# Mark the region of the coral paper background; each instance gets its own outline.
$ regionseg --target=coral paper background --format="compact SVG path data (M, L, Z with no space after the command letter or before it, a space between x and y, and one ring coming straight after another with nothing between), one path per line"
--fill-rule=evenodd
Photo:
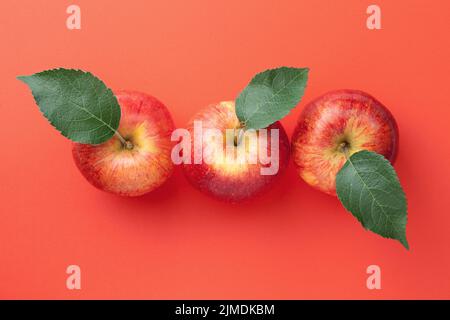
M62 1L32 0L21 1L3 0L0 5L0 109L0 298L287 298L450 298L450 242L449 95L450 53L448 41L450 2L446 0L371 1L359 0L270 1L258 0L125 1L87 0ZM400 151L396 167L409 199L409 218L407 234L412 249L408 252L400 244L364 231L354 218L342 208L337 199L313 190L296 176L292 163L288 171L265 197L240 205L223 204L200 194L188 184L178 168L170 181L155 193L139 198L121 198L98 191L86 182L73 163L70 143L56 132L40 114L27 87L15 79L17 75L28 74L52 67L76 67L92 71L113 88L135 89L155 95L170 108L177 126L183 126L196 111L213 102L234 98L256 72L279 65L308 66L312 69L304 101L282 122L290 135L304 103L329 90L341 88L362 89L372 94L388 106L398 121L400 132ZM366 7L373 2L382 8L382 30L372 32L366 28ZM67 5L77 3L82 9L82 30L69 31L65 25ZM66 290L66 266L76 264L82 268L82 290ZM378 264L382 271L382 290L366 289L366 266Z

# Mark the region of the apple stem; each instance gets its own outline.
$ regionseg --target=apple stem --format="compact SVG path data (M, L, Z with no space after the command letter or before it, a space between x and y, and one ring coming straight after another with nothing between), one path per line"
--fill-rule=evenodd
M244 135L245 130L242 128L240 129L238 129L238 136L237 134L235 145L238 146L241 142Z
M235 136L234 143L235 141L235 146L238 146L241 142L245 132L245 123L241 122L240 122L239 126L238 126L234 129L237 130L237 135L235 135Z
M125 140L121 134L117 131L115 131L115 134L125 148L130 150L133 149L133 144L129 141Z
M345 156L348 161L349 157L349 146L348 142L344 142L346 141L342 142L339 146L339 149Z

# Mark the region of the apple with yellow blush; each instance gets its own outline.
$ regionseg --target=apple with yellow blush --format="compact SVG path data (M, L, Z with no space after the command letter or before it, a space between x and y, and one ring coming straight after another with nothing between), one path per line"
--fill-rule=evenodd
M348 157L357 152L363 150L372 151L382 155L392 163L394 162L398 151L399 139L398 126L391 112L379 101L367 93L357 90L337 90L325 94L306 105L299 118L291 142L293 160L297 168L298 173L304 181L315 188L331 195L336 195L336 175L346 162Z
M265 129L266 135L258 131L251 135L244 134L243 138L237 139L242 126L236 115L235 101L225 101L212 105L199 112L192 118L187 127L190 137L196 137L195 130L200 130L194 126L195 121L200 124L203 132L209 129L218 130L222 135L217 139L213 136L208 138L206 133L198 146L203 155L203 161L195 164L194 155L197 141L191 138L191 151L189 163L183 164L183 171L189 182L199 190L218 199L233 203L251 199L261 194L270 187L285 170L288 164L290 156L290 146L288 137L281 123L277 121ZM265 164L260 160L261 154L269 155L270 159ZM273 168L273 172L269 174L262 174L264 170ZM227 156L227 148L231 149L232 156ZM277 139L271 136L276 133L272 130L277 130ZM242 152L243 158L237 156L238 152ZM252 158L258 161L252 162L247 160ZM272 149L272 142L277 144ZM235 136L227 138L230 133ZM276 152L271 153L275 148ZM261 150L261 146L266 146Z
M172 145L170 138L174 125L170 114L165 105L155 98L147 94L133 91L116 91L115 95L121 109L121 117L119 126L117 130L120 135L115 135L104 143L97 145L74 143L72 149L74 161L85 178L94 186L105 191L126 196L138 196L149 192L161 186L170 176L173 170L173 165L170 157Z
M195 137L200 129L202 139L193 139L190 147L183 151L188 160L183 163L184 173L193 186L205 193L221 200L229 202L238 202L251 199L261 194L270 187L285 170L288 164L290 156L290 145L288 137L280 121L298 104L302 97L307 83L309 68L280 67L266 70L255 75L249 83L240 93L234 101L224 101L210 106L196 114L187 126L188 136ZM207 137L203 134L203 130L215 130L219 134ZM195 161L199 154L203 155L209 161Z

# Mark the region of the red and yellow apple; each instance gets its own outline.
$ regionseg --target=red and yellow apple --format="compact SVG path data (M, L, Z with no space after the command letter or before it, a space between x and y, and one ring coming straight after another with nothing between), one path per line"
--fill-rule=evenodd
M263 135L261 130L253 131L254 135L244 135L239 138L240 133L249 131L241 130L242 126L236 115L234 101L225 101L208 107L194 116L187 128L191 137L195 137L196 123L201 125L202 132L210 129L222 132L223 138L215 136L207 138L205 134L200 144L196 146L196 140L191 138L190 163L183 163L183 170L185 175L192 185L205 193L222 200L230 202L237 202L252 198L266 190L286 168L290 157L290 144L284 128L278 121L269 126ZM277 161L276 171L271 174L262 174L263 168L267 168L274 164L261 161L261 152L271 156L272 161ZM227 156L227 148L236 154L240 152L247 159L259 159L256 161L241 161L244 158ZM195 163L195 150L197 146L205 159L200 163ZM274 140L278 146L277 154L271 154L271 147L275 145ZM226 139L230 132L236 132L234 139ZM278 139L272 140L276 135L273 129L277 129Z
M379 153L393 163L397 155L399 138L397 124L390 111L372 96L361 91L353 90L338 90L323 95L310 103L305 107L300 116L292 138L292 155L299 174L308 184L322 191L332 195L336 195L336 188L335 183L336 175L345 163L347 158L357 151L367 150Z
M121 117L118 132L122 138L116 135L101 145L94 145L73 143L73 157L77 166L85 178L96 187L102 190L116 194L127 196L138 196L151 191L163 184L173 172L173 165L171 159L171 153L172 143L170 139L171 134L174 129L174 124L168 109L162 103L152 96L142 93L130 91L119 91L115 94L121 109Z

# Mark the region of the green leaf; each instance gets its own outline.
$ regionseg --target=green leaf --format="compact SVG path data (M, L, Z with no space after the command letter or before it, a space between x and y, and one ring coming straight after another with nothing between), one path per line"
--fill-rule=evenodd
M36 102L43 114L56 129L64 136L76 142L88 144L99 144L105 142L113 136L118 128L121 115L120 107L116 98L111 90L99 79L90 73L79 70L67 69L54 69L45 71L29 76L22 76L16 77L29 86Z
M394 169L389 162L382 155L364 150L353 154L338 173L336 177L336 189L338 197L346 209L352 213L361 223L363 227L386 238L398 239L404 247L410 249L406 237L407 205L405 194Z
M267 70L256 75L236 99L236 114L241 123L248 129L257 129L264 128L281 119L289 113L299 102L303 96L307 81L309 68L299 68L279 67L281 68Z

